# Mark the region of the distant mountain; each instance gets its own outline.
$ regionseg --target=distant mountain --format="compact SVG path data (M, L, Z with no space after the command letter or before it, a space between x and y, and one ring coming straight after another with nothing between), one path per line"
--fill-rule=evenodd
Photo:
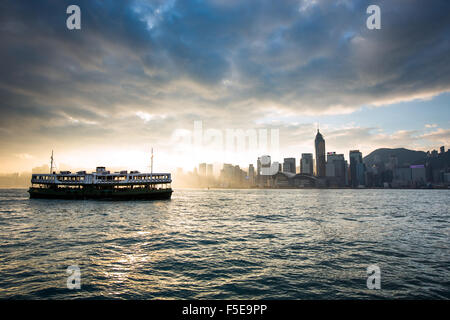
M372 166L375 162L380 161L384 163L388 163L390 156L396 156L398 160L398 165L400 166L416 164L424 164L426 160L426 153L422 151L416 151L403 148L392 149L386 148L381 148L374 151L365 157L364 156L364 161L367 166Z

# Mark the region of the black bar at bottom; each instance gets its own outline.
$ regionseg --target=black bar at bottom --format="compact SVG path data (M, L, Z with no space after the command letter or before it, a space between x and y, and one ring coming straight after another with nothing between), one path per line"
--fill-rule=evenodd
M271 300L197 300L193 301L185 300L161 300L139 301L93 300L49 301L50 300L32 301L2 300L0 306L4 312L6 308L15 315L19 315L23 312L29 313L34 311L56 316L66 315L77 316L100 316L111 315L124 317L128 320L139 314L142 319L289 319L293 318L297 319L326 316L345 316L361 318L379 316L384 318L391 308L399 309L404 316L429 309L436 313L440 308L448 310L449 305L448 300L438 301L361 301L350 300L338 301L317 301L303 300L299 301Z

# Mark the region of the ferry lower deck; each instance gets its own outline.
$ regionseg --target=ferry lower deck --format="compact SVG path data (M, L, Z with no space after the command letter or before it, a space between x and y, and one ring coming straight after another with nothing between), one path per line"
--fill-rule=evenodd
M91 199L96 200L159 200L170 199L173 191L171 188L154 188L148 187L118 188L110 187L106 188L83 187L79 188L69 187L31 187L29 190L30 198L49 199L85 200Z

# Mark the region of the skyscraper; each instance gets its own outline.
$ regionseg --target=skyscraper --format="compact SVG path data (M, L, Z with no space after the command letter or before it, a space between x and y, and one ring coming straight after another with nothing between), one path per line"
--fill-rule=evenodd
M255 185L255 170L253 164L250 164L249 166L248 173L250 187L251 186Z
M284 158L283 168L283 172L294 173L295 175L296 171L296 163L295 158Z
M350 170L351 186L353 187L364 186L365 184L365 167L363 163L362 154L359 150L351 150L349 154L350 162Z
M209 177L213 177L213 164L207 164L206 169L206 175Z
M338 155L336 155L336 152L328 152L327 155L326 172L326 176L329 177L335 177L336 175L336 167L334 161L339 159Z
M201 163L200 165L199 163L199 168L198 173L199 171L199 175L204 176L206 176L206 163Z
M317 133L315 140L316 163L316 175L319 177L325 177L326 173L326 168L325 147L325 141L318 128Z
M326 175L328 179L329 177L330 183L340 186L345 186L346 184L347 164L343 154L337 154L334 152L327 152Z
M305 174L313 175L314 171L313 155L310 153L302 153L300 164L300 173Z
M256 176L260 176L261 174L261 157L258 157L257 162L257 167Z

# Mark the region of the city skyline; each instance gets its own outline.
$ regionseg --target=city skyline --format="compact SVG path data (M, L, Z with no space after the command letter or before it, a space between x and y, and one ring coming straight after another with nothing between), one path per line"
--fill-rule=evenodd
M390 149L388 148L380 148L365 154L358 149L347 149L347 151L342 153L327 149L324 137L317 128L315 139L312 143L313 152L304 152L298 153L298 157L292 154L280 154L278 158L273 158L270 153L261 154L261 156L266 156L271 157L271 161L279 163L285 172L285 166L287 162L292 162L286 172L301 173L307 173L313 175L325 177L328 168L326 167L330 157L338 157L350 165L352 158L352 153L358 153L360 158L359 162L362 163L364 157L380 149ZM196 164L192 167L177 166L174 170L181 170L190 173L195 173L201 176L217 176L224 165L242 166L244 171L249 166L254 166L258 167L259 157L256 159L249 159L249 161L244 163L220 162L222 161L205 162L203 161ZM49 166L45 163L40 166L32 168L32 172L48 171ZM63 170L91 169L80 167L71 167L66 164L62 164ZM424 151L425 152L445 152L446 145L438 148ZM318 171L318 162L322 162L323 170L321 175ZM54 166L53 151L50 159L55 170L59 170L58 166ZM120 170L126 168L118 166L119 167L109 167L115 170ZM407 149L402 147L397 148L392 148L392 150L399 149ZM322 156L320 161L317 156L320 153ZM305 168L302 168L302 159L304 162ZM420 150L411 150L415 152Z
M268 155L262 155L256 159L256 172L253 163L249 164L248 169L230 163L216 164L200 163L192 172L184 173L182 168L178 168L176 172L177 187L224 188L281 188L285 189L306 188L420 188L447 188L450 181L450 174L448 168L450 161L450 152L443 146L436 150L426 152L418 152L402 148L396 149L380 149L376 150L365 158L360 150L350 150L348 154L349 161L345 160L345 156L332 151L326 151L326 141L318 129L314 143L316 159L314 159L312 153L303 153L296 166L296 157L284 158L282 163Z
M180 166L176 147L190 149L187 143L172 144L173 132L192 130L194 121L202 121L205 129L279 130L280 162L285 157L315 152L311 142L318 126L327 139L327 149L348 156L349 149L359 149L364 155L378 148L404 148L426 151L450 144L450 46L450 25L446 15L450 5L445 1L437 1L434 7L417 0L405 2L378 1L382 14L382 27L379 31L366 29L367 8L371 1L318 1L248 2L216 0L193 4L183 1L136 1L123 2L111 1L41 1L34 3L4 1L0 7L1 62L0 93L2 100L0 107L0 151L1 173L30 171L34 167L47 163L52 149L57 163L71 167L94 168L100 165L148 171L151 146L155 149L155 170L170 171ZM183 168L193 168L201 158L208 162L229 162L247 165L256 153L241 160L237 154L221 159L213 147L183 156ZM83 16L81 30L67 30L66 23L68 4L78 4Z

